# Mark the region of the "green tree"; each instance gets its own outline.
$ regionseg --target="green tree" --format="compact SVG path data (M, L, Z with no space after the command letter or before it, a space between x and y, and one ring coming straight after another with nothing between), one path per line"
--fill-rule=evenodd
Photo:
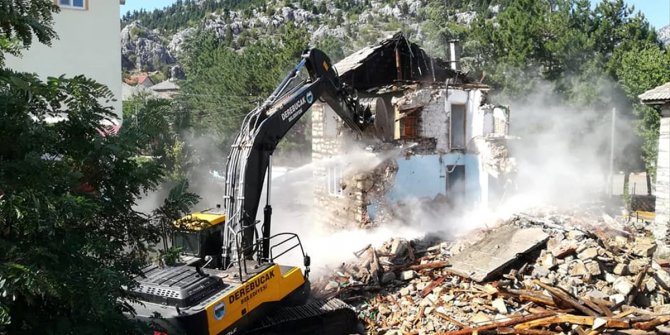
M308 35L305 29L292 26L284 26L281 31L278 41L268 38L254 42L239 53L223 45L214 35L202 32L190 41L187 50L193 50L186 57L185 68L188 79L183 83L181 93L178 99L179 103L188 114L195 136L209 137L221 150L227 151L230 143L238 131L244 116L267 98L291 67L295 65L308 45ZM287 142L300 142L306 147L305 137L306 127L303 123L287 135Z
M0 66L0 170L0 333L17 334L118 334L141 333L145 326L128 318L123 314L133 312L125 301L133 297L122 287L132 288L150 251L148 246L157 241L158 231L149 218L133 209L138 197L158 184L161 179L163 168L156 162L139 160L146 136L135 127L123 127L115 137L113 127L105 126L116 117L111 108L106 106L113 96L109 89L81 76L70 78L49 78L45 83L34 75L14 72ZM11 41L12 46L0 45L0 55L30 46L32 34L47 45L55 35L51 29L51 13L56 9L50 0L13 0L0 3L0 40Z
M670 53L655 44L647 44L647 45L632 49L622 54L621 63L616 69L616 73L626 93L631 101L638 102L638 95L657 86L670 81ZM648 171L651 175L655 174L660 118L658 111L650 107L635 102L634 111L639 120L637 125L640 136L644 139L642 149L642 156Z
M317 40L315 47L321 50L330 57L332 62L335 63L344 58L345 57L343 49L343 42L335 36L329 35L325 35L324 37Z
M622 0L602 1L592 8L589 0L538 0L496 1L484 0L476 3L471 1L430 1L421 15L429 18L423 27L440 50L450 38L457 38L464 42L462 65L476 77L483 78L495 87L503 100L520 100L540 82L548 82L559 96L572 105L606 111L617 105L624 113L634 109L634 114L640 121L639 134L644 140L641 156L652 171L656 147L657 113L639 105L636 95L663 82L667 69L662 50L655 33L641 13L637 13ZM476 20L469 26L455 23L455 11L465 9L478 11ZM492 5L500 5L498 14L489 11ZM627 100L621 101L620 96L627 96Z
M81 76L72 79L54 78L45 83L32 76L3 71L0 76L0 95L1 139L5 144L0 152L0 212L0 277L3 284L0 302L0 314L4 315L4 328L10 333L31 333L49 330L54 334L71 333L121 333L130 331L133 324L121 314L132 311L119 298L128 297L121 287L134 287L133 277L139 274L148 251L147 244L156 241L156 231L146 216L133 210L136 199L147 190L156 186L162 176L159 165L136 160L142 137L124 130L119 136L104 136L111 131L100 125L113 116L111 110L100 105L99 99L111 99L111 91ZM67 119L55 123L49 122L49 117L62 117Z
M2 65L4 60L4 54L7 53L14 55L18 55L21 49L31 47L34 37L37 37L38 41L43 44L50 45L52 39L57 37L55 32L51 26L53 21L52 14L60 9L50 0L35 0L31 1L13 0L3 0L0 4L0 65Z

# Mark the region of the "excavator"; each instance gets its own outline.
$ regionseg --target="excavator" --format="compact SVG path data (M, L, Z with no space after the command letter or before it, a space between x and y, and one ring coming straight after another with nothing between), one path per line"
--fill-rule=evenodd
M180 263L170 266L151 265L144 268L143 275L136 278L138 285L130 290L136 299L130 303L135 309L135 317L151 324L156 334L195 334L199 335L228 334L356 334L358 325L356 314L348 305L337 299L319 300L309 297L310 287L309 283L310 261L297 234L288 232L272 234L271 179L271 163L273 152L280 141L317 100L327 103L351 129L360 134L374 121L369 108L359 102L354 90L341 82L327 55L317 49L307 49L299 61L264 103L246 115L227 160L223 204L204 211L193 213L175 222L175 232L172 238L173 246L181 249ZM280 264L276 261L288 252L298 252L302 257L305 268ZM256 220L264 186L266 199L262 222ZM300 74L305 68L309 75L307 79L301 79Z

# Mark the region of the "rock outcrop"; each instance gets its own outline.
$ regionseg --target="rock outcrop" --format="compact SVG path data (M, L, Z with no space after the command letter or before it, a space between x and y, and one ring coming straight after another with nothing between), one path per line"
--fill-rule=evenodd
M121 34L122 65L125 70L154 71L158 70L167 65L175 64L176 60L157 33L146 28L139 22L133 22L122 29Z

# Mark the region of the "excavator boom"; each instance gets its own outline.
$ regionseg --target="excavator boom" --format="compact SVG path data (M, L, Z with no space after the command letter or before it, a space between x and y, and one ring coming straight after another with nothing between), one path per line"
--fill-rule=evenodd
M356 315L347 305L337 300L323 301L306 301L309 290L309 257L305 255L298 235L293 233L271 234L270 179L268 175L267 199L261 235L256 232L256 218L266 177L271 169L271 157L279 142L317 100L327 103L354 130L362 132L372 120L369 109L359 104L355 94L341 83L328 57L318 49L309 49L302 56L301 60L263 104L246 115L227 160L225 192L223 208L195 213L177 221L173 244L181 243L185 255L192 256L191 261L168 267L148 266L142 278L137 278L139 286L132 291L140 301L131 303L137 312L136 317L153 323L164 333L182 332L206 335L244 333L263 334L274 333L297 334L348 334L355 331ZM301 249L305 262L305 273L299 267L278 265L274 261L282 254L297 247ZM305 68L310 78L301 81L299 74ZM280 244L285 249L277 255L272 252Z
M350 91L342 85L328 57L318 49L309 49L303 54L300 63L290 72L264 104L247 115L228 156L224 205L228 220L228 233L224 237L224 264L236 261L235 256L251 257L254 251L251 247L254 240L255 222L264 183L272 155L278 143L319 98L330 105L349 127L360 132L372 121L369 110L362 106ZM309 79L288 90L290 83L298 78L298 73L304 69L309 72ZM262 227L263 241L269 241L271 222L267 214ZM235 233L242 230L242 250L237 250ZM261 249L261 258L268 259L268 247L265 242ZM272 208L266 208L270 213Z

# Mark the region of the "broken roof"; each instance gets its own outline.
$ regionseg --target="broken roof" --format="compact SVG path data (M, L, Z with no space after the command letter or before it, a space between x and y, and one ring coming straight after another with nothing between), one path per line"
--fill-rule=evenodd
M180 87L177 85L175 81L171 80L166 80L161 82L150 87L151 90L158 91L175 91L179 90Z
M135 96L140 95L145 95L156 98L159 97L158 93L146 87L141 85L135 86L129 85L125 83L122 83L122 101L126 101L131 99Z
M463 82L467 80L462 73L450 69L444 61L428 56L425 51L416 44L407 40L401 31L391 37L381 41L375 45L364 48L350 55L334 65L342 81L357 89L366 89L384 86L396 82L444 82L449 78L456 78Z
M662 85L647 91L642 94L638 96L644 104L650 104L663 103L670 102L670 82L669 82Z

